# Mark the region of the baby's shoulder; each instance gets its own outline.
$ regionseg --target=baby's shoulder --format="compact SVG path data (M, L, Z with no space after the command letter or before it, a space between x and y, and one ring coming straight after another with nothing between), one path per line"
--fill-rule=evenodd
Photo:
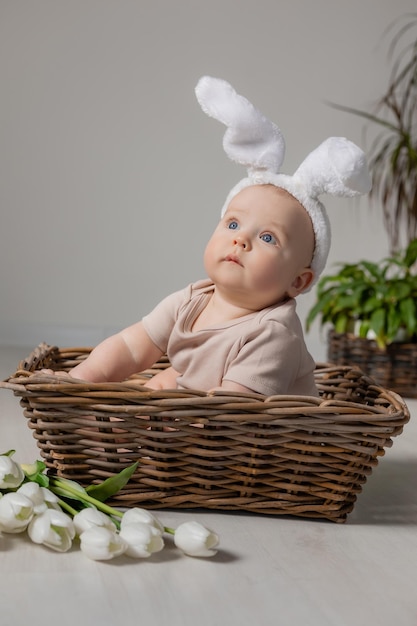
M290 299L285 302L277 306L267 308L259 312L254 321L255 326L252 330L256 333L262 333L266 336L273 338L281 337L285 335L288 341L292 336L293 340L302 338L304 335L301 322L296 311L296 304L295 299Z
M260 311L257 316L257 320L260 324L269 322L282 324L286 325L293 322L294 320L298 320L298 316L296 312L296 302L294 298L290 298L284 302L277 305L266 308Z

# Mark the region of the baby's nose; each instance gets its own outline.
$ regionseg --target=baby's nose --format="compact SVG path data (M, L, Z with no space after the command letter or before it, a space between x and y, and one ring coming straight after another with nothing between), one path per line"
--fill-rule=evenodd
M250 242L248 237L246 237L243 233L239 233L234 236L234 245L242 248L247 251L250 247Z

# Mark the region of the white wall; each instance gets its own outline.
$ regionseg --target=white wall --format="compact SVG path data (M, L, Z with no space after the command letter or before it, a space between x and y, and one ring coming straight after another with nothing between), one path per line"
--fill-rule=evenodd
M140 318L163 296L204 275L202 260L203 248L214 227L227 192L245 173L227 160L220 143L225 128L202 113L194 97L194 87L201 74L225 77L281 127L287 139L286 171L291 174L304 156L328 135L345 135L363 146L362 121L329 108L327 101L368 108L383 91L388 75L384 46L379 43L385 27L395 18L415 9L415 0L257 0L8 0L0 0L0 206L0 343L33 346L42 341L64 345L92 345L107 334ZM337 260L377 259L387 253L387 241L378 210L369 210L368 201L326 201L333 228L333 245L327 269ZM324 340L316 327L306 338L317 361L325 357ZM299 298L299 312L303 319L314 298L314 293Z

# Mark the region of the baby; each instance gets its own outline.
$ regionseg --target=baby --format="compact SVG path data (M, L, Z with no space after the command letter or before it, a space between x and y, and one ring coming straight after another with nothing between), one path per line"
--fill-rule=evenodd
M313 286L325 264L330 246L330 230L327 214L316 196L325 192L341 195L354 195L370 191L370 180L362 150L344 138L330 138L306 158L293 176L279 174L286 147L280 130L224 81L204 76L196 87L197 97L204 111L228 126L224 139L224 148L229 157L248 168L248 177L239 182L228 195L219 223L205 248L204 263L208 278L191 285L167 297L140 321L105 340L94 349L86 360L70 371L72 377L93 382L120 381L151 366L166 352L172 366L150 379L147 386L153 389L182 388L205 390L221 389L227 391L265 394L317 395L314 379L314 362L305 345L301 324L296 312L295 297Z

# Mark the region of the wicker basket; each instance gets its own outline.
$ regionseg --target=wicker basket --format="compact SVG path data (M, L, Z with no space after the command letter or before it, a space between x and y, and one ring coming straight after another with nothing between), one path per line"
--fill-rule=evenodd
M341 366L317 366L316 379L322 397L281 396L267 397L254 394L207 393L193 390L151 391L143 386L148 378L169 364L164 358L151 369L122 383L90 384L60 379L39 371L43 368L68 370L87 356L90 349L59 349L42 343L19 367L15 374L1 384L18 395L44 460L52 473L84 483L98 482L138 460L139 467L129 482L111 502L121 507L140 506L148 508L205 508L221 510L242 510L259 513L284 514L343 522L384 449L392 444L391 437L398 435L409 418L409 412L401 397L378 386L359 370Z
M386 350L380 349L375 341L361 338L352 334L340 333L330 330L328 337L328 360L335 364L356 366L375 380L379 385L392 390L406 397L417 398L417 342L411 343L393 343L387 346Z

